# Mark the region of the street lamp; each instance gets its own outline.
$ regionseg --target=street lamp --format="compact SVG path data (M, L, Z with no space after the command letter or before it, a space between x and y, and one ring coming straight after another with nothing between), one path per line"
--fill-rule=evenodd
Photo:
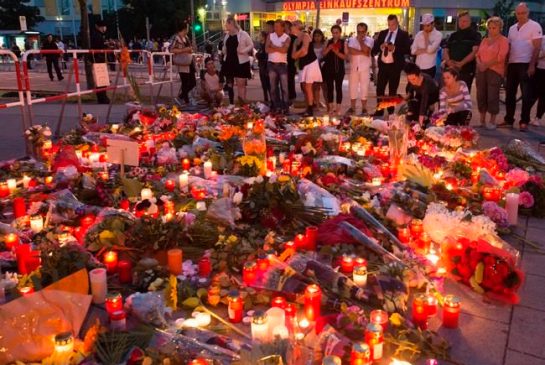
M56 17L57 23L58 21L58 25L60 36L61 41L63 37L62 28L62 18L63 17L60 16Z
M205 44L206 42L206 32L205 28L206 14L206 9L203 7L202 7L198 9L197 12L201 20L202 26L203 37Z

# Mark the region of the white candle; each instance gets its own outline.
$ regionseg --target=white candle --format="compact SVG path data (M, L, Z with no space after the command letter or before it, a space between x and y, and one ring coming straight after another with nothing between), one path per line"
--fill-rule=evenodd
M200 211L206 211L207 207L206 206L206 202L202 201L198 201L197 203L196 201L196 209Z
M180 190L185 193L189 192L188 191L189 181L189 174L186 172L182 172L184 173L180 174L179 179Z
M16 190L17 184L16 179L8 179L7 182L7 186L10 192L11 193L12 193Z
M281 165L284 161L286 157L286 153L285 152L281 152L280 154L279 152L279 162Z
M254 122L248 122L247 125L247 129L251 130L252 129L253 129L254 124L252 123Z
M366 286L368 273L367 272L367 267L363 265L359 265L354 267L353 272L353 280L358 287L364 287Z
M43 224L44 226L43 217L40 215L35 215L37 216L32 216L30 219L30 226L31 230L35 233L39 233L40 232L43 230Z
M97 304L101 304L105 302L107 291L107 276L106 269L102 268L98 268L90 271L89 274L90 281L91 287L91 291L93 298L93 303Z
M100 159L100 153L91 153L89 156L89 161L91 164L96 163L98 163Z
M330 121L329 115L324 115L323 120L324 126L325 126L329 125L329 121Z
M187 327L194 328L199 327L199 325L198 321L194 318L190 318L183 321L183 327Z
M76 150L75 153L78 159L81 160L83 158L83 154L81 150Z
M517 193L509 193L507 194L506 195L506 209L508 217L508 223L511 225L517 225L518 221L519 196L519 194Z
M382 178L378 177L374 177L373 179L372 177L372 185L375 186L381 186L382 182Z
M25 175L24 175L22 179L24 189L28 189L31 179L31 178Z
M144 200L148 199L148 200L153 198L153 194L152 190L148 188L145 188L141 190L141 199Z
M273 336L273 338L277 338L278 337L281 339L287 339L289 336L289 332L286 326L285 325L281 325L274 328L272 332Z
M112 124L111 126L111 130L113 134L116 134L118 132L119 128L119 124Z
M252 319L251 328L252 340L256 341L265 342L269 341L269 336L268 319L266 314L262 311L257 311L253 314Z
M267 310L268 326L271 332L277 327L280 326L285 326L286 321L285 320L285 312L282 308L274 307Z
M206 161L203 166L204 168L204 175L205 179L209 179L211 177L212 171L212 162L210 161Z

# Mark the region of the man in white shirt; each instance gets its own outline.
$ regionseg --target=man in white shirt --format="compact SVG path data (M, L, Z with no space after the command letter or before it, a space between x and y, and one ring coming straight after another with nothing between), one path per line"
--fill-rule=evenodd
M267 68L270 82L270 91L272 102L272 106L273 110L283 112L285 115L288 111L289 96L288 91L288 70L287 66L288 58L288 50L290 45L291 39L289 35L285 33L285 24L283 20L277 19L274 24L274 32L270 33L266 41L265 49L268 56ZM280 83L281 93L278 90L278 83Z
M517 92L520 84L522 95L522 107L519 125L520 131L527 131L528 125L530 121L530 113L533 102L532 89L532 80L536 71L536 67L541 46L542 38L542 29L539 23L529 19L529 9L526 3L520 3L515 10L517 21L509 30L508 38L510 45L509 61L508 62L506 86L506 109L505 122L499 126L513 126L516 103Z
M421 70L421 72L430 75L434 80L436 73L436 69L437 53L442 40L442 33L436 30L434 26L434 16L428 13L423 15L421 23L423 27L423 29L417 33L411 47L411 54L416 56L416 64Z
M370 79L371 53L374 43L373 39L367 35L368 31L368 27L366 23L359 23L357 26L357 33L356 37L351 37L348 42L348 52L350 56L350 65L349 86L351 103L351 107L347 110L347 114L354 114L356 110L356 101L359 95L361 100L362 108L361 114L367 114L367 101Z

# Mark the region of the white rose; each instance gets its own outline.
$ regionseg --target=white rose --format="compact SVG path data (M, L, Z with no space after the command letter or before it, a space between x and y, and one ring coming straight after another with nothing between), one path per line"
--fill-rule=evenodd
M260 184L263 183L264 180L262 176L260 175L256 177L255 182Z
M237 205L241 203L243 198L243 196L242 192L238 192L234 194L233 199L233 203Z

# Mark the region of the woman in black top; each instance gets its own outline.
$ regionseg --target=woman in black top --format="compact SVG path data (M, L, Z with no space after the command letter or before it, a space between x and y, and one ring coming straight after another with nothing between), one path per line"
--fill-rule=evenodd
M195 77L196 70L194 63L191 57L187 57L190 62L187 64L183 64L175 65L179 74L181 83L181 87L178 98L180 99L180 104L183 103L189 104L189 94L196 85L196 75ZM193 49L190 41L188 37L188 23L183 23L180 27L172 46L172 53L177 54L187 54L192 55Z
M424 125L429 116L431 106L439 101L439 88L436 82L427 74L422 73L419 67L413 63L408 63L405 67L405 72L407 76L407 84L406 91L409 101L409 111L407 115L407 120L412 121L417 121L422 125Z
M322 68L323 72L322 75L325 80L327 93L328 113L338 113L342 103L342 84L344 79L345 73L344 61L346 57L346 46L345 41L341 38L342 30L340 26L336 25L331 27L332 38L328 42L323 52L323 57L324 63ZM334 103L334 93L336 93L336 106Z
M51 81L55 80L54 79L53 72L53 67L54 67L57 77L60 82L63 78L58 62L60 53L45 54L47 69ZM42 45L42 50L58 51L59 49L52 35L48 34L46 39Z
M259 74L262 88L264 96L264 100L267 104L269 102L270 84L267 67L268 58L268 54L266 52L265 47L268 34L266 31L261 31L260 35L261 37L258 50L256 54L256 57L258 61L259 70Z

